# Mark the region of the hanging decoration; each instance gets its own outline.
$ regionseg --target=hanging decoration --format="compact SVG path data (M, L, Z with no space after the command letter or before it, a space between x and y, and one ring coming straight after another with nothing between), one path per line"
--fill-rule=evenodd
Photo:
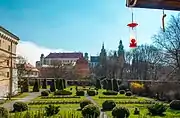
M139 25L133 21L133 10L132 12L132 22L127 25L130 29L130 42L129 47L132 48L136 48L137 46L136 31L135 33L136 27Z
M165 15L164 10L163 8L163 12L162 23L162 29L164 33L165 31L165 21L166 13Z

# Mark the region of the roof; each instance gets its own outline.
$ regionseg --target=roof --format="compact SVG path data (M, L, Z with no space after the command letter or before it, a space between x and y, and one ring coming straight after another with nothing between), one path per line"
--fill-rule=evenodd
M99 56L91 56L90 59L91 62L99 62Z
M88 61L83 57L79 58L76 62L76 64L88 64Z
M51 53L47 56L44 58L79 58L83 57L83 53L77 52L79 53L75 52L73 53Z
M12 37L17 40L20 40L19 37L18 37L6 29L1 26L0 27L0 31L1 31L6 34L11 36Z

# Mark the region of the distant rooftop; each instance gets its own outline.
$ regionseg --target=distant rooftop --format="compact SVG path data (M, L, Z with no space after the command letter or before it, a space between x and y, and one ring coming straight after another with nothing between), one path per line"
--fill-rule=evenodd
M99 56L91 56L90 59L91 62L99 62Z
M47 56L44 58L82 58L83 57L83 53L79 52L76 52L72 53L51 53Z

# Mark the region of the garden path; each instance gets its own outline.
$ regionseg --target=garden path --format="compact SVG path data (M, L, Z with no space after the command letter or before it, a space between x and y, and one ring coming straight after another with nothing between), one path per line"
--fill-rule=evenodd
M100 117L98 118L108 118L108 117L105 112L101 111L101 108L100 110ZM91 101L96 105L98 104L90 97L92 96L87 96L89 95L85 94L86 98Z
M16 102L29 102L39 96L40 96L41 91L39 92L35 92L29 93L29 95L23 98L20 98L16 100L10 101L7 102L1 105L2 106L8 109L9 110L13 110L13 104Z

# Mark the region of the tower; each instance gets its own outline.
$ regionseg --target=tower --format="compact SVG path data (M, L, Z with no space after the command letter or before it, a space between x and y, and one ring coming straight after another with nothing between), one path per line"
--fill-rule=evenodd
M87 51L84 55L84 57L88 62L89 58Z
M44 54L41 54L40 59L40 65L41 67L44 63Z

